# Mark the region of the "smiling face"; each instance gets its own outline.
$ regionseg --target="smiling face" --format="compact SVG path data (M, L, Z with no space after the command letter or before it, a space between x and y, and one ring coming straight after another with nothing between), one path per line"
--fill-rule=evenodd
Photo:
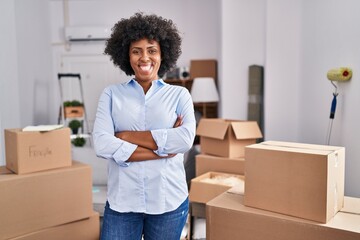
M129 53L130 60L130 64L135 73L135 79L142 85L148 83L159 78L158 73L161 63L161 51L159 43L155 40L141 39L130 44Z

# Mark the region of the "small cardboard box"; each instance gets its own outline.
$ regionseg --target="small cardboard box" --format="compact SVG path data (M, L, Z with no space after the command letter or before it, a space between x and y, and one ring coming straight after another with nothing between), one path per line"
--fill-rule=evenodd
M13 173L7 173L1 169L5 169L5 166L0 167L0 240L2 240L16 237L40 230L83 219L90 217L93 213L92 198L92 191L91 168L89 165L73 162L72 166L45 171L20 175Z
M48 228L11 239L12 240L62 240L68 239L81 240L99 240L100 234L100 229L99 214L95 212L90 217L85 219L56 226Z
M216 119L210 119L202 118L199 123L196 134L200 136L201 152L205 154L209 154L217 156L228 157L233 158L240 157L244 157L244 150L245 146L256 143L256 139L261 138L262 134L256 121L240 121L236 120Z
M20 129L5 129L5 140L6 162L6 167L16 173L19 174L29 173L39 171L52 169L62 167L67 167L71 165L71 153L70 128L63 128L45 132L35 131L23 131Z
M65 112L65 118L75 118L79 117L77 118L83 117L84 113L84 107L82 106L69 106L64 108Z
M210 172L220 172L240 175L244 175L244 165L245 163L244 158L232 158L220 157L209 155L203 154L199 154L197 155L196 156L196 165L195 163L196 171L196 176L199 176L205 173Z
M258 144L256 144L246 147L245 174L246 179L245 186L245 205L324 223L328 221L343 207L344 183L345 147L340 147L285 142L268 141Z
M323 224L303 219L264 210L248 207L243 204L243 196L226 192L213 199L206 204L206 240L234 240L238 239L245 240L305 240L356 240L360 239L360 230L359 226L360 220L360 199L345 197L344 208L333 217L327 224Z
M240 175L229 174L217 172L208 172L191 180L190 192L189 193L189 198L191 202L204 203L206 203L215 197L233 187L233 186L221 184L219 183L213 183L205 182L205 180L217 178L215 177L235 177L243 181L244 177Z

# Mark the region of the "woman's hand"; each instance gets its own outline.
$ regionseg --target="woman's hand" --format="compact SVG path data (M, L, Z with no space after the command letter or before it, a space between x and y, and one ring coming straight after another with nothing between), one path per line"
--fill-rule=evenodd
M182 125L183 121L182 123L183 119L184 118L180 115L179 114L173 126L173 128L176 128Z

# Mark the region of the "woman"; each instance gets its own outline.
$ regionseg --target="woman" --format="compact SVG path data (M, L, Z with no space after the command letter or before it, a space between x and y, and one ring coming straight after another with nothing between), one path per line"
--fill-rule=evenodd
M183 161L183 154L190 149L194 141L196 125L192 100L189 93L185 88L166 84L160 77L175 66L177 60L181 53L181 38L176 27L172 21L155 15L145 15L141 13L137 13L128 19L122 19L115 24L111 37L107 41L105 52L118 67L128 75L135 77L124 83L112 85L106 88L100 97L93 132L95 150L97 155L108 160L108 192L101 235L101 239L109 239L140 240L143 236L145 240L179 240L188 215L188 193Z

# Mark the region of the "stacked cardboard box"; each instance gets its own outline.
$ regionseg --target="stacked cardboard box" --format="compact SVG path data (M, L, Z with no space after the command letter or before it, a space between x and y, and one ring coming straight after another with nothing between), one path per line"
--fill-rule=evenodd
M89 165L71 161L70 131L67 127L49 132L24 132L18 129L5 130L6 163L8 168L4 166L0 167L0 239L17 239L21 240L42 239L98 239L100 230L99 215L92 210L92 192L91 169Z
M201 151L203 154L207 154L221 157L234 158L243 158L245 155L245 146L256 143L256 139L263 137L256 121L241 121L237 120L217 119L207 119L205 118L201 119L197 128L197 133L200 137Z
M206 239L209 240L261 240L265 239L270 240L340 240L356 240L360 239L360 230L359 226L360 218L360 199L344 197L344 207L329 221L325 224L260 209L249 207L244 205L244 196L239 194L226 193L220 195L207 203L206 208Z
M214 197L230 188L229 186L209 184L200 182L205 178L211 178L218 175L231 176L230 174L243 179L242 175L244 174L244 162L245 146L255 143L257 138L263 137L256 121L244 121L221 119L208 119L204 118L201 119L197 128L197 133L200 137L200 144L201 154L196 156L196 178L192 179L190 190L190 201L196 203L201 203L205 204ZM194 204L194 206L198 206L198 204Z
M70 135L70 129L68 128L55 129L57 130L43 132L37 131L23 131L20 129L5 129L5 136L6 167L17 174L23 174L63 167L71 166L71 144L68 140Z
M220 181L214 181L214 183L210 183L211 179L215 179L221 177L221 179L228 179L233 178L239 182L239 184L243 184L244 177L240 175L236 175L216 172L208 172L193 179L191 183L190 196L190 201L196 203L201 203L205 204L212 199L217 196L233 187L231 184L226 185Z
M66 239L73 240L99 240L99 213L95 212L89 217L81 220L68 223L51 227L37 231L11 239L12 240L62 240Z
M206 206L207 232L207 239L280 239L360 239L360 232L358 225L360 218L360 199L344 197L344 175L345 149L341 147L282 142L269 141L252 145L246 147L245 166L245 194L232 194L230 190L208 202Z
M204 207L196 203L204 204L219 194L232 187L219 184L211 184L201 182L203 179L221 175L228 176L232 175L243 179L244 169L244 162L245 146L255 143L257 138L263 137L256 121L244 121L221 119L210 119L202 118L197 128L197 133L200 137L200 144L201 154L196 156L196 178L192 179L191 184L189 197L191 202L196 204L191 205L193 208L198 207L192 211L197 212L204 217L205 214Z
M220 194L227 191L231 186L222 182L215 183L210 183L204 180L220 177L236 179L241 188L243 188L244 162L245 146L255 143L257 139L262 137L261 131L255 121L242 121L222 119L210 119L204 118L200 120L197 130L197 135L200 136L200 146L201 154L197 155L195 166L196 177L191 180L190 192L189 196L191 204L191 214L197 221L206 218L206 203ZM205 234L205 230L194 229L194 236ZM194 227L198 226L194 223Z
M197 135L200 136L200 144L201 154L196 156L196 177L191 182L189 198L191 203L191 215L195 217L202 218L206 217L205 207L207 202L231 188L231 185L220 183L209 183L203 180L220 177L240 179L239 187L243 189L244 161L245 146L255 143L257 139L262 137L261 131L255 121L244 121L221 119L208 119L204 118L200 120L197 130Z
M244 158L236 158L222 157L205 154L198 154L195 158L196 162L195 171L196 176L200 176L209 172L220 172L239 175L244 175L244 173L245 163Z

